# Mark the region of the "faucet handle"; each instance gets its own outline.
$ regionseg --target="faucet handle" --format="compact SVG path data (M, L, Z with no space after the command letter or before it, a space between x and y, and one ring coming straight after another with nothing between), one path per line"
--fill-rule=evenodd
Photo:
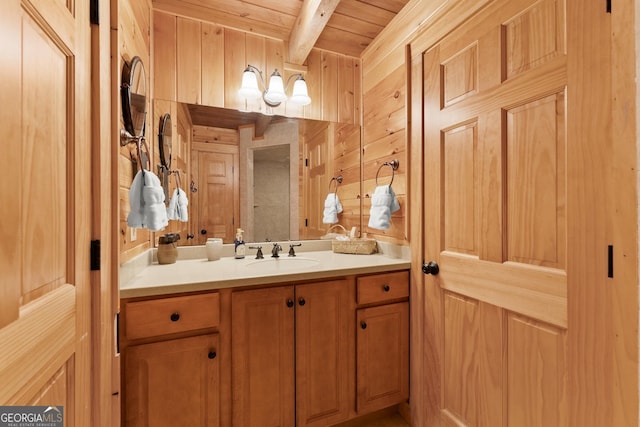
M297 244L289 244L290 248L288 256L291 257L295 257L296 255L294 248L294 247L298 247L303 245L300 243Z
M255 260L256 259L263 259L264 257L262 251L262 246L249 246L249 249L257 249L256 256Z

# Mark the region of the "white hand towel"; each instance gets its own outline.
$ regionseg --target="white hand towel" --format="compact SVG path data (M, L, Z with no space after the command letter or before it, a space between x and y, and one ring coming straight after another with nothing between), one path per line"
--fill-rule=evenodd
M325 200L323 215L323 223L328 224L332 224L338 222L337 214L342 212L343 208L336 193L329 193Z
M188 200L185 192L182 189L178 188L174 190L174 191L167 209L167 215L169 220L178 220L182 222L188 222Z
M159 179L153 172L147 170L144 174L145 180L145 184L143 188L143 210L146 228L152 231L157 231L161 230L168 225L168 220L166 207L164 203L165 198L163 189Z
M141 169L135 176L129 191L130 211L127 218L127 223L130 228L144 228L144 219L142 195L142 189L144 185L144 175Z
M371 204L370 215L368 225L371 228L385 230L390 228L391 216L392 213L400 209L400 206L393 190L390 185L377 186L371 198Z

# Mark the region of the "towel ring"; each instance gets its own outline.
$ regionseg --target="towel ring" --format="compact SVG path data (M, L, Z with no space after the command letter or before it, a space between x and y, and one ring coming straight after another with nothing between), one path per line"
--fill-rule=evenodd
M378 169L376 174L375 183L376 181L376 186L378 186L378 178L380 171L384 166L388 166L391 167L392 171L391 180L389 184L389 186L393 183L395 172L399 167L399 162L397 159L393 159L393 160L388 162L384 162Z
M335 189L334 193L337 193L338 185L342 183L343 179L342 175L337 176L339 177L332 177L329 183L329 193L331 193L331 186L334 181L335 181Z
M171 173L175 174L176 187L177 189L181 189L180 175L180 171L178 170L173 170L175 171L171 171Z
M139 166L143 173L145 169L149 170L150 166L150 154L148 146L144 137L137 137L136 148ZM146 154L143 153L142 149L143 145L146 151ZM145 166L149 166L146 169Z

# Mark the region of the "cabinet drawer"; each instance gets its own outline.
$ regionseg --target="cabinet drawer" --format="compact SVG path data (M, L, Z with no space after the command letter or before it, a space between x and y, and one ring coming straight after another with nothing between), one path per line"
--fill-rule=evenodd
M128 340L188 331L205 328L213 328L219 326L219 293L166 298L144 301L138 301L126 303L125 308L125 333Z
M408 271L400 271L391 273L366 276L357 278L357 304L363 304L381 302L394 299L408 297L409 293L409 276Z

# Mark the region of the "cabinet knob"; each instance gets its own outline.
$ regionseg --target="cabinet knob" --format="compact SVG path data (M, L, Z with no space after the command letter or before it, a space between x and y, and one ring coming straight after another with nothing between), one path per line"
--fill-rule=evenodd
M294 301L292 299L288 299L286 303L287 307L291 308L292 307L294 306Z
M175 312L171 314L170 319L173 322L175 322L179 320L180 318L180 314L176 312Z
M387 284L386 283L383 287L384 292L389 292L390 290L390 286Z
M208 354L208 358L211 359L212 359L216 358L217 354L215 351L210 351Z
M300 306L304 306L306 304L306 300L305 299L301 297L299 300L299 304Z
M360 325L363 330L367 328L367 323L364 321L362 321Z
M201 229L200 232L201 235L205 235L207 234L207 230L205 229Z

